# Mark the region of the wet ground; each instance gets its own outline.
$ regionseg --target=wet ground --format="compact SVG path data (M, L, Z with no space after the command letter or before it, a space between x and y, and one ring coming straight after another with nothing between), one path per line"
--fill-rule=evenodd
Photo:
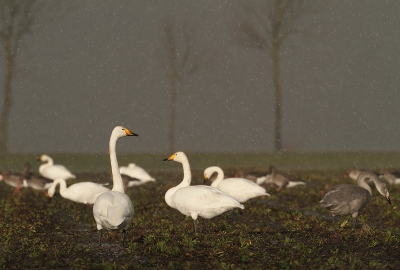
M13 195L13 189L0 182L0 209L2 213L0 220L0 263L4 269L61 268L96 269L277 269L288 268L305 269L324 268L397 269L400 264L400 212L397 206L400 190L399 186L389 186L393 204L389 205L374 189L375 196L359 216L356 229L351 228L351 217L338 218L334 225L326 210L318 208L318 202L332 185L353 180L343 179L340 172L328 171L303 171L296 174L306 181L308 185L283 190L279 192L270 186L266 187L271 196L260 197L244 203L246 209L229 212L206 222L200 218L198 222L199 233L194 233L192 220L169 208L164 201L164 193L171 187L179 183L182 178L182 173L152 173L158 181L128 190L128 194L134 203L135 215L127 234L125 247L121 246L121 232L104 232L102 246L98 246L98 237L91 206L75 203L64 199L57 193L50 202L42 193L26 189L20 195ZM78 174L79 181L92 180L100 182L110 181L108 174ZM193 172L194 184L200 184L201 172Z

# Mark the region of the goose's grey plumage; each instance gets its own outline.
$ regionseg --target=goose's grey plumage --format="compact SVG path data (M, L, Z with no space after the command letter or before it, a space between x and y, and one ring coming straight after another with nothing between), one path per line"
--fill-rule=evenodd
M357 217L359 213L372 198L372 191L370 187L365 181L369 179L373 181L377 189L387 200L391 204L389 193L385 183L380 180L377 175L370 171L362 171L357 178L357 185L349 184L343 184L332 187L320 202L320 207L326 208L332 215L334 221L335 216L339 216L352 215L353 221L353 227L355 227Z
M46 190L52 185L53 181L53 180L34 174L30 172L30 163L26 161L24 169L24 179L23 181L24 187L29 187L34 189L43 191L45 195L47 195Z
M24 178L23 174L19 173L13 173L7 170L4 170L0 175L0 181L2 181L2 180L7 184L15 188L14 193L18 193L20 190L20 189L24 187L23 182Z
M15 188L14 193L14 194L19 192L24 186L24 182L25 178L29 171L29 167L26 166L26 163L21 173L13 173L7 170L4 171L0 173L0 181L2 181L2 180L7 184Z
M305 185L306 183L295 177L284 173L278 172L277 171L275 167L271 165L269 168L269 173L266 177L261 180L264 182L258 181L262 179L260 177L257 181L257 183L267 183L274 184L279 187L275 191L279 191L284 187L288 188L299 185Z

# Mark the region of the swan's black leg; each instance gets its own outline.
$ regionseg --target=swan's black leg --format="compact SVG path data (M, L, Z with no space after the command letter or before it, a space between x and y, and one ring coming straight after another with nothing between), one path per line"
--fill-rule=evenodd
M208 225L209 225L207 221L205 220L207 219L203 219L203 228L205 229L202 229L206 232L210 232L209 231Z
M193 220L194 224L194 228L196 234L197 232L197 227L196 220Z
M100 229L99 232L99 244L101 247L101 241L102 233L102 229Z
M124 247L125 236L127 232L127 230L123 229L122 234L123 232L122 246Z

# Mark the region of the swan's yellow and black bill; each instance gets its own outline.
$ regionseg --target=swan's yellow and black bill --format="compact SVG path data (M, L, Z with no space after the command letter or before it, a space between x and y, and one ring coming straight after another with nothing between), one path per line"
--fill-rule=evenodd
M389 196L388 194L386 198L390 205L391 205L391 201Z
M132 132L128 129L126 128L124 128L124 130L127 136L139 136L139 135Z
M173 161L175 157L175 154L174 154L169 157L162 160L164 161Z
M204 174L203 176L204 182L203 180L203 185L205 185L205 184L209 178Z

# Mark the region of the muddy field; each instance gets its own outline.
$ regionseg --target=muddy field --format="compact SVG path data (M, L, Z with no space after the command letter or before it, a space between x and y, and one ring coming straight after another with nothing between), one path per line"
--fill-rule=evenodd
M200 217L198 221L199 234L194 233L192 220L165 205L164 195L167 190L181 181L183 173L167 172L152 172L158 182L128 189L128 194L134 203L135 215L127 234L125 247L121 246L121 232L104 232L102 246L98 246L98 236L91 206L75 203L62 198L57 192L51 202L43 193L24 188L21 195L13 195L12 188L0 182L0 238L2 244L0 248L0 264L3 269L55 269L59 268L96 269L296 269L356 268L398 269L400 262L400 211L397 205L400 197L400 186L389 186L392 200L392 206L373 188L374 197L358 218L356 230L351 228L351 217L337 218L334 225L327 211L318 207L318 202L332 185L351 181L343 178L341 171L320 171L298 171L297 175L306 181L308 185L283 190L279 192L270 186L266 187L271 196L260 197L244 203L245 209L226 213L205 223ZM107 173L77 175L80 181L110 181ZM193 174L194 184L200 184L202 172L197 170ZM259 171L260 175L267 172Z

